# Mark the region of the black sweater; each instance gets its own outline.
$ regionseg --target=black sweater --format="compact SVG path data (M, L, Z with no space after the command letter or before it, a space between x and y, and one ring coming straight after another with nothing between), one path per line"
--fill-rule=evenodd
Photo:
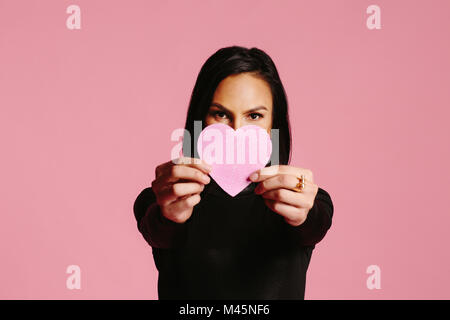
M282 216L268 208L260 195L253 193L257 183L252 183L235 197L229 196L212 178L202 191L200 202L195 206L191 216L185 223L176 223L162 216L151 188L144 189L138 196L134 204L134 213L139 230L145 239L151 246L156 267L159 272L158 285L158 299L304 299L306 274L313 250L316 244L323 239L332 222L333 204L328 193L320 188L304 223L296 227L289 225Z

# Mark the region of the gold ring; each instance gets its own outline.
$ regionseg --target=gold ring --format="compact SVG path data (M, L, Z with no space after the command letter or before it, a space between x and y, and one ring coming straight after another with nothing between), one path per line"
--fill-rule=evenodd
M296 177L299 181L295 187L292 189L297 192L302 192L305 186L305 180L304 175L301 175L301 178Z

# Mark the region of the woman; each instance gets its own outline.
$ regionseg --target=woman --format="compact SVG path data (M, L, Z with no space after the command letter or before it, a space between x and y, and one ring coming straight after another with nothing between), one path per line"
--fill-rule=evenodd
M333 213L333 205L329 194L315 184L311 170L289 165L291 141L286 94L274 63L266 53L256 48L249 49L237 46L220 49L207 60L200 71L192 94L185 127L193 141L183 147L183 157L157 166L152 186L143 190L136 199L134 209L139 231L151 246L156 267L159 271L158 288L159 299L304 299L306 273L315 244L322 240L331 225ZM229 196L208 174L212 168L203 161L199 163L190 162L192 154L198 159L194 134L194 120L202 120L202 128L215 123L224 123L236 129L249 124L257 125L267 130L279 128L279 164L274 171L270 163L250 176L252 182L235 197ZM193 146L193 150L185 146Z

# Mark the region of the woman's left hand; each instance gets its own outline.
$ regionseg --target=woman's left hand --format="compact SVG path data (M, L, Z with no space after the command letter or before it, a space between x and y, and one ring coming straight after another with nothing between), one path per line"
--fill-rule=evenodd
M304 223L307 217L309 210L313 207L315 198L318 191L318 187L313 181L313 175L311 170L285 165L274 165L257 170L250 176L250 180L254 182L260 182L255 189L255 193L259 194L263 197L266 204L271 210L283 216L287 223L293 226L298 226ZM304 187L301 192L293 190L299 182L300 175L304 175Z

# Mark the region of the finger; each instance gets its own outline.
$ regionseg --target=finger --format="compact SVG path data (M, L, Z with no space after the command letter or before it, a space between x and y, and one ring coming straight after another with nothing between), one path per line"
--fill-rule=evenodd
M265 199L267 199L282 202L291 206L299 208L305 208L309 209L313 204L314 200L312 196L294 191L286 189L281 188L273 190L265 192L261 196Z
M207 174L211 171L212 167L211 165L210 165L205 161L197 158L181 157L166 162L156 167L155 172L155 177L157 178L167 173L170 169L172 167L175 165L183 165L192 167L200 170L206 174Z
M176 183L170 184L163 188L158 195L158 204L165 206L177 200L186 196L187 195L201 193L204 189L204 185L194 182L185 182L181 183Z
M313 182L313 175L311 170L302 168L295 167L287 165L272 165L274 166L265 167L252 173L249 177L251 181L256 182L262 181L279 174L291 174L300 178L303 174L305 178L310 181Z
M213 167L203 159L186 157L181 157L176 159L172 160L172 163L175 165L180 164L196 168L204 172L205 173L209 173Z
M202 171L195 168L184 165L174 165L162 176L158 179L165 183L176 182L180 180L188 181L192 181L204 184L208 184L210 181L210 177Z
M182 198L174 202L173 202L165 208L168 213L174 221L180 220L181 221L185 221L186 219L178 214L174 214L181 212L186 211L192 208L197 204L200 202L201 198L199 194L195 194L190 196Z
M300 180L296 176L289 174L279 174L266 179L262 181L257 185L255 189L255 193L261 194L270 190L282 188L293 190L296 187ZM305 192L307 187L312 183L307 180L308 179L304 179L304 187L301 192Z
M152 183L152 187L156 194L160 192L160 191L165 189L169 185L178 182L196 182L202 184L208 184L210 181L210 177L199 170L195 168L193 168L183 165L174 165L163 175L155 179Z
M265 199L264 201L269 208L274 212L279 214L290 221L297 221L301 219L302 218L302 214L299 210L298 208L292 206L285 203L269 199Z

